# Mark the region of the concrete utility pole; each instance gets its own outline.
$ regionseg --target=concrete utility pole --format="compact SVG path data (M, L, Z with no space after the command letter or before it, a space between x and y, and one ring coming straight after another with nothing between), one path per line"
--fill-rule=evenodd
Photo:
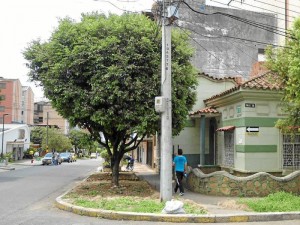
M168 8L168 16L166 16L166 12L165 1L163 1L162 24L162 63L161 86L161 90L162 96L160 100L162 104L161 117L161 156L160 179L160 197L161 201L166 201L171 200L172 196L172 118L171 83L171 25L170 21L173 21L174 17L172 10L172 8Z
M49 139L48 134L48 129L49 125L48 127L49 123L48 125L49 117L49 112L47 112L47 116L46 121L47 124L46 129L46 150L48 153L48 143Z

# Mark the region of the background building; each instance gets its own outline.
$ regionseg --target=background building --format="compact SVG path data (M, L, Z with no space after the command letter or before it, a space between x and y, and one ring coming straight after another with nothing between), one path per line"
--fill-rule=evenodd
M233 8L228 8L206 5L204 0L186 0L185 3L181 3L178 7L178 11L179 19L177 25L174 25L174 29L181 29L187 33L190 32L191 43L195 50L195 55L192 60L195 67L200 71L215 77L224 77L241 76L248 80L253 64L264 60L264 51L268 45L273 45L277 43L277 38L275 30L277 19L275 14L250 11Z
M29 87L21 85L20 80L16 79L8 79L1 77L0 80L0 93L1 97L0 106L0 119L3 123L3 115L6 114L4 123L14 123L29 124L33 124L34 100L34 95L32 89Z
M276 25L274 28L281 34L277 34L276 43L284 45L285 41L285 31L291 28L295 18L300 16L300 7L299 0L272 0L264 1L246 0L240 1L234 0L229 2L229 6L235 9L241 9L251 11L255 11L261 13L261 15L265 15L263 13L273 14L276 19ZM217 1L212 0L208 0L207 3L209 4L213 3L217 4ZM267 15L264 16L267 17Z
M62 130L62 131L65 135L69 134L70 129L68 120L65 119L52 107L51 102L40 101L42 102L35 102L34 105L34 125L38 125L45 126L48 124L49 126L53 126L57 127Z

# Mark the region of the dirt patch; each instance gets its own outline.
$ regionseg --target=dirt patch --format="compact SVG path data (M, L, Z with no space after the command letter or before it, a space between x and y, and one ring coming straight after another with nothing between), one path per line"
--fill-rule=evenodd
M236 200L228 200L218 203L218 206L222 206L220 207L228 209L233 209L247 211L251 211L250 209L247 205L238 203Z
M129 196L142 197L142 198L154 196L159 196L157 192L145 181L140 179L133 173L120 173L119 181L120 187L112 187L111 182L111 177L112 179L111 173L102 172L96 173L87 178L84 182L80 183L80 185L76 186L68 195L72 195L88 197L103 197L107 198L114 197L124 197Z

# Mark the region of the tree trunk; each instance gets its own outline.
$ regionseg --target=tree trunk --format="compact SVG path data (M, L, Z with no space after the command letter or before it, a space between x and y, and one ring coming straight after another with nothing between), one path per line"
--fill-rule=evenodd
M118 158L113 161L115 162L112 162L112 168L111 166L112 172L112 187L119 187L119 169L120 159L119 161L118 157L115 158Z

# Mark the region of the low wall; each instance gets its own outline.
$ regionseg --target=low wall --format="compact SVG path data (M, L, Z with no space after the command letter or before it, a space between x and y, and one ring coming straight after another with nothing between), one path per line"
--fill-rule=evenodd
M262 172L257 173L253 175L245 177L239 177L232 175L225 171L219 171L208 174L204 174L200 169L196 168L189 173L187 180L187 185L189 189L195 192L209 195L226 196L250 197L257 196L261 197L269 195L269 194L281 191L290 192L295 194L300 195L300 171L296 171L284 177L276 177L268 173Z

